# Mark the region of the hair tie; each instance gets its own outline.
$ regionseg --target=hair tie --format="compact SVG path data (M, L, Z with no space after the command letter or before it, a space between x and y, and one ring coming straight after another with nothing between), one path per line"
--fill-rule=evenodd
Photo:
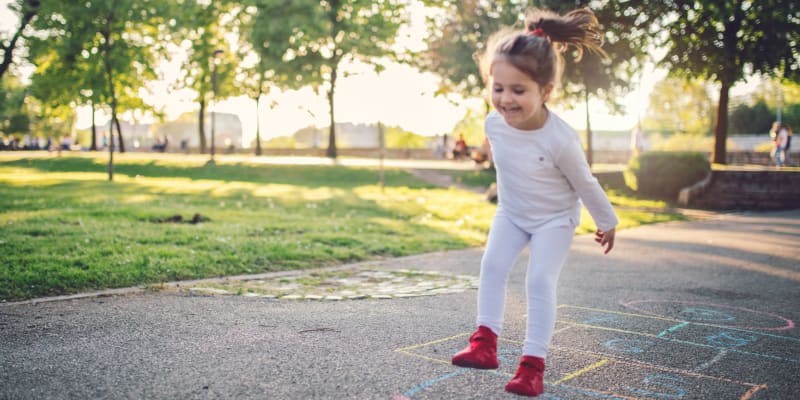
M545 33L542 28L537 28L533 30L528 32L529 34L530 35L544 37L545 35Z

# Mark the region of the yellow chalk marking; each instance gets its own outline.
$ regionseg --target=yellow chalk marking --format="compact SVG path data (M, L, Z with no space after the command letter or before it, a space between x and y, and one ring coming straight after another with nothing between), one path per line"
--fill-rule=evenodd
M754 386L740 397L740 400L749 400L752 398L755 393L762 389L766 389L768 385L764 384L761 384L763 385Z
M712 376L687 370L672 368L644 362L629 359L621 358L617 356L591 351L581 350L574 348L558 346L553 346L553 348L561 351L578 353L596 357L610 357L614 360L609 359L610 362L630 365L642 368L648 368L661 371L668 372L700 378L713 380L741 385L744 386L756 386L756 384L725 378Z
M401 352L416 349L422 347L439 343L451 340L465 336L469 335L471 333L460 333L449 337L428 342L403 348L397 349L394 351L399 351Z
M676 319L649 315L628 313L610 310L606 310L588 307L577 306L571 305L561 305L557 308L563 308L561 307L579 309L603 313L622 315L627 316L661 320L675 322L686 322Z
M665 340L673 340L660 337L654 334L629 330L614 328L606 327L597 325L593 325L580 323L568 321L558 320L558 322L565 324L587 328L603 330L636 335L650 337Z
M611 361L608 359L603 359L603 360L572 373L554 382L554 384L560 384L567 381L575 378L585 373L603 366L609 363Z
M394 350L396 351L407 355L421 358L426 360L435 362L448 365L451 365L451 362L448 360L443 360L430 357L416 353L409 352L400 350Z

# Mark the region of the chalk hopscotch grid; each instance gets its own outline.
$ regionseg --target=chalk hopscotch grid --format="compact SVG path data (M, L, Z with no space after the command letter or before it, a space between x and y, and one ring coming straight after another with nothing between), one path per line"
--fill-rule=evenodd
M740 400L749 400L759 391L768 387L764 384L757 384L725 378L706 375L695 371L667 367L630 359L617 355L558 346L552 347L560 351L577 353L596 358L596 362L565 375L555 381L545 381L546 385L552 386L594 397L610 399L635 399L637 398L602 390L577 387L565 383L595 370L617 364L650 369L747 387L746 392L741 395ZM755 353L699 343L667 338L669 334L680 330L692 324L719 327L718 325L690 322L664 317L629 313L585 307L566 305L559 305L558 309L571 308L601 313L605 313L672 322L676 324L662 331L658 334L654 334L561 320L557 322L566 325L555 332L556 334L577 326L594 329L600 329L629 334L644 336L672 342L717 349L721 351L708 364L732 351L747 355L776 359L784 361L799 362L798 360ZM470 331L448 337L397 349L396 352L442 364L451 365L450 360L432 357L413 351L429 346L470 336ZM513 374L495 370L475 370L461 369L419 384L405 393L410 396L419 391L434 384L469 371L483 372L511 378ZM796 341L797 339L783 336L728 327L724 328L765 336ZM499 337L498 341L521 346L523 342ZM409 397L399 397L404 399Z
M668 335L689 327L693 325L720 328L727 330L741 332L752 335L772 338L800 343L800 339L796 338L768 333L712 324L685 321L669 318L620 312L586 307L567 305L558 305L559 309L569 308L607 314L610 314L657 320L674 322L676 325L666 329L657 334L609 327L600 325L583 323L563 320L560 319L556 322L570 326L589 328L653 338L666 341L717 350L721 352L728 352L763 358L771 359L795 363L800 363L800 359L772 355L735 349L729 347L715 346L710 344L694 342L686 340L671 338ZM597 353L606 356L612 356L602 353Z

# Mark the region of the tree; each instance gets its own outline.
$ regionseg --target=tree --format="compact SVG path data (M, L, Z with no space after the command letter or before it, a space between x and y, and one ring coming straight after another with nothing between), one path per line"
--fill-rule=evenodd
M276 0L262 0L254 3L257 12L253 23L267 27L267 35L259 39L267 57L261 56L271 64L280 63L278 76L285 76L279 81L282 86L292 88L309 85L316 90L325 87L330 110L329 145L326 153L329 158L337 157L335 127L335 92L341 66L345 62L359 60L373 65L380 72L379 58L395 55L395 51L391 48L399 28L404 21L403 6L406 2L402 0L387 0L379 2L364 0L299 0L288 2Z
M157 57L164 54L162 35L166 35L171 3L153 0L89 0L80 2L48 2L46 10L43 6L39 11L49 18L38 18L33 25L37 30L38 48L50 49L51 53L43 52L51 63L39 63L38 70L44 75L54 79L60 73L66 73L77 81L58 86L58 97L70 91L76 100L80 98L77 83L87 84L86 79L103 82L103 89L96 95L111 109L109 148L109 180L113 180L113 126L116 124L120 151L124 151L124 143L117 116L120 111L140 107L139 90L144 88L145 82L156 77L154 67ZM92 85L79 89L93 91L89 99L94 99L96 86ZM97 76L98 65L102 74ZM46 72L51 65L55 69Z
M36 15L39 10L40 4L40 0L18 0L13 3L9 4L9 8L19 17L19 23L11 38L6 39L4 36L0 42L0 48L3 52L2 62L0 64L0 80L13 62L13 53L18 44L23 32Z
M583 52L581 59L576 59L568 52L563 77L563 101L582 100L586 111L587 162L591 165L593 161L593 145L589 101L592 96L603 101L614 114L623 110L619 101L631 88L635 83L634 76L642 69L650 43L648 32L648 19L641 12L643 1L619 1L613 0L600 2L590 1L580 1L578 6L591 8L597 17L604 35L603 51L609 56L605 57L591 52ZM570 4L565 7L563 2L552 1L550 7L563 14L575 8L576 4Z
M765 133L770 130L774 120L774 115L762 98L752 105L744 104L739 104L733 107L729 115L729 134L742 134Z
M800 41L800 3L794 0L763 0L755 1L733 0L695 1L690 0L655 1L648 5L651 15L660 18L661 24L666 30L663 43L669 50L660 63L674 74L701 78L716 82L719 86L719 96L714 133L715 139L711 162L726 164L726 141L728 130L728 108L730 88L749 73L777 76L794 81L800 80L800 54L797 50L797 45Z
M453 93L469 98L485 97L485 86L475 59L475 54L483 50L490 36L502 28L508 26L515 26L522 28L521 21L526 5L517 1L459 1L427 0L422 2L427 6L438 8L441 12L428 18L427 22L429 35L427 41L427 50L410 55L411 63L420 69L438 74L441 78L440 87L435 94L447 96Z
M85 50L94 48L92 32L83 29L81 21L72 20L74 29L67 29L63 22L42 22L34 25L40 30L39 34L32 36L28 41L29 60L37 67L32 76L29 88L32 95L41 102L44 110L57 110L63 106L89 105L92 109L92 134L90 150L97 150L94 110L97 104L102 104L107 97L108 87L104 83L104 74L99 53ZM42 7L42 11L46 16L55 15L62 15L61 5L47 4Z
M649 103L650 105L642 123L645 130L669 133L685 133L699 136L710 134L714 123L713 102L708 93L705 83L698 80L691 80L675 77L669 77L656 83L650 95Z
M231 31L226 26L235 19L231 13L235 7L234 2L226 0L220 1L211 1L189 0L175 8L180 16L176 29L177 35L175 39L180 42L180 46L188 53L188 57L182 69L183 74L182 79L183 86L193 89L197 94L196 100L199 104L198 123L198 133L201 153L206 153L207 147L205 121L206 109L209 104L209 94L214 95L215 88L217 97L236 95L236 87L233 83L233 72L236 68L238 57L232 51L225 37Z
M259 157L262 153L262 149L260 112L262 96L269 94L271 88L277 84L279 80L286 83L289 71L284 69L282 58L289 40L291 31L284 29L277 29L271 24L257 23L269 19L265 12L274 12L276 7L283 7L282 12L276 15L291 15L302 12L301 8L293 11L291 1L281 5L273 4L268 6L257 0L246 3L240 19L241 25L241 59L246 60L251 59L250 65L240 64L240 69L237 80L243 92L256 101L256 127L255 154Z
M30 129L30 118L27 110L25 106L25 100L28 93L27 88L24 87L17 76L13 72L0 81L0 132L7 134L28 133Z

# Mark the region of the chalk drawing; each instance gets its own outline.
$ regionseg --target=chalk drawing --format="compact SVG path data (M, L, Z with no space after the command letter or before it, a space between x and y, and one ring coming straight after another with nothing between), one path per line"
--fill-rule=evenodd
M733 315L715 310L705 308L691 307L685 307L677 314L681 319L685 319L691 321L698 321L702 322L705 321L709 322L728 321L732 321L736 319Z
M722 347L740 347L748 345L755 342L757 339L756 335L744 334L740 332L723 331L713 335L707 336L706 338L710 344Z
M404 392L402 395L409 399L418 392L422 390L435 384L451 378L462 374L468 372L468 370L463 368L437 377L424 382L409 389Z
M800 339L763 332L750 331L738 325L729 327L725 325L747 323L747 316L759 316L761 320L778 321L765 326L756 326L755 330L782 330L794 327L794 322L775 314L716 304L694 302L642 300L622 304L643 314L566 305L559 305L559 316L572 316L571 320L559 319L556 333L583 337L585 330L599 330L619 337L603 338L595 343L583 341L577 342L590 348L585 349L555 344L550 348L562 357L567 356L571 361L567 370L550 370L554 380L545 380L546 391L541 398L549 400L560 400L560 394L568 398L578 394L584 397L627 400L643 397L668 400L697 396L693 391L700 387L728 394L741 388L739 400L750 400L767 386L723 377L706 375L700 372L719 362L731 353L795 363L800 363L800 359L796 359L752 351L747 347L764 340L757 348L772 352L788 348L775 341L800 342ZM498 340L498 357L502 367L497 370L478 370L451 366L449 352L454 353L463 347L463 341L471 333L465 332L448 337L397 349L396 352L421 359L447 365L454 369L411 386L393 400L412 400L413 396L459 379L470 379L471 374L489 374L507 379L514 375L506 370L515 369L523 342L502 338ZM644 360L635 360L657 346L670 346L686 345L715 350L706 361L690 370L679 362L673 367L666 366L653 355L663 354L663 350L644 356ZM595 387L604 375L629 376L632 371L643 374L613 389ZM672 313L664 314L643 310L649 306L672 308ZM498 390L502 390L502 383L498 382ZM651 332L638 331L639 327ZM725 329L713 331L721 326Z
M576 327L581 327L589 329L596 329L611 332L615 332L659 339L668 342L682 344L704 348L708 348L720 350L728 349L732 352L762 358L771 359L795 363L800 363L800 359L781 356L770 354L754 352L740 349L731 349L727 346L723 347L717 345L706 343L701 343L688 340L684 340L666 337L656 335L649 333L630 330L578 323L562 320L558 320L559 323L572 325ZM794 338L773 335L768 336L787 340L798 340ZM752 334L767 335L756 332L751 332Z
M713 365L717 363L724 358L724 356L729 352L726 350L721 350L710 360L694 368L694 371L697 372L702 371L709 368Z
M662 338L683 328L690 325L686 322L682 322L669 328L661 332L657 335L657 337Z
M605 342L604 346L610 350L619 352L636 354L641 353L647 348L651 347L656 343L650 340L634 339L628 339L620 338L618 339L612 339Z
M624 306L642 313L662 317L672 317L680 320L723 327L736 327L744 329L774 331L790 330L795 327L795 323L791 320L776 314L739 307L710 303L672 300L638 300L620 303ZM769 321L769 326L743 326L753 319ZM681 310L674 315L668 315L658 309L669 309L675 306L682 306ZM739 321L733 314L743 314L747 316Z
M687 382L682 378L664 374L648 375L644 380L645 385L658 386L668 391L664 392L659 392L652 390L626 386L626 389L639 395L661 398L662 399L680 399L686 396L686 390L682 388L679 384L684 384Z
M615 322L621 320L618 316L612 314L604 313L596 313L589 318L588 318L581 322L588 324L591 324L605 322Z

